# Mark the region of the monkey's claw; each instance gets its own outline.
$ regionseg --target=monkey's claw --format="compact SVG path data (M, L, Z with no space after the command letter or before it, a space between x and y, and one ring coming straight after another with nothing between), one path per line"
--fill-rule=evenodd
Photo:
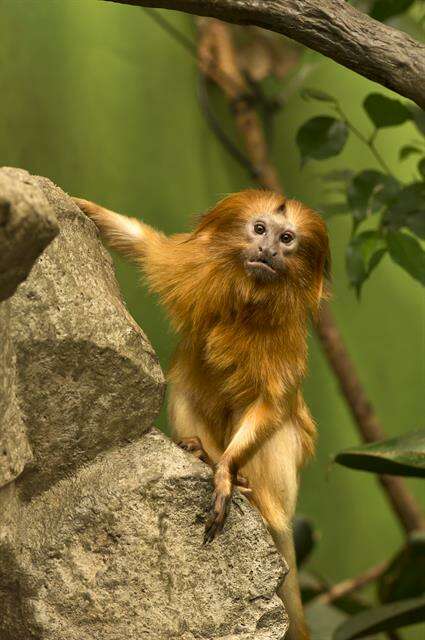
M218 494L214 491L208 519L205 526L204 540L204 544L210 543L222 530L230 509L231 494L229 495Z

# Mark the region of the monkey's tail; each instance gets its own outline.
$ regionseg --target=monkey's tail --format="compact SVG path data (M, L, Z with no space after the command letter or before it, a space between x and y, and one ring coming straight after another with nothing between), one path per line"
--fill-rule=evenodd
M92 219L109 245L127 257L137 259L144 256L146 244L150 236L157 233L152 228L136 219L119 214L90 201L74 197L73 200L77 205L88 217Z
M278 531L271 529L275 544L283 558L285 559L289 567L289 571L277 593L284 602L289 619L289 629L284 640L310 640L311 637L305 621L299 585L294 543L291 529L283 531Z

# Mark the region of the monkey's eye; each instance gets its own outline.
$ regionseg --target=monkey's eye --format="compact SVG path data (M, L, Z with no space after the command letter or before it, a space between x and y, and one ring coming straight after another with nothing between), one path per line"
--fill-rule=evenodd
M281 242L285 244L289 244L293 241L295 237L293 233L289 231L285 231L280 237Z
M265 233L266 229L265 225L261 223L255 223L254 225L254 229L255 233L261 235Z

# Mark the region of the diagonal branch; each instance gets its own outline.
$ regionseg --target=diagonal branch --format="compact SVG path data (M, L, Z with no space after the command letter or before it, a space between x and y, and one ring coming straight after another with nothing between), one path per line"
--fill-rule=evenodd
M256 170L257 182L263 187L282 192L283 188L274 165L271 161L261 122L255 108L247 97L245 79L238 66L237 58L230 28L224 23L215 20L203 19L198 21L199 31L199 63L202 70L206 73L218 84L233 106L235 113L235 122L245 146L246 153ZM384 439L384 431L360 381L352 361L328 305L323 305L316 324L316 332L328 361L340 386L343 395L363 440L367 442ZM399 521L406 532L425 528L425 522L421 510L401 478L383 475L378 477L381 485ZM239 93L235 92L235 87L239 87Z
M148 7L167 8L194 14L213 17L229 22L254 25L283 34L329 57L346 67L369 79L377 82L412 100L425 110L425 46L403 32L375 20L352 6L344 0L107 0L118 3Z
M369 442L384 440L386 436L382 426L364 390L338 328L331 314L329 307L325 306L322 310L316 330L328 361L338 381L344 397L363 440ZM404 482L401 478L394 476L382 475L378 478L395 512L407 533L416 529L425 529L425 520L420 508L412 496L408 491Z
M383 562L370 568L360 575L353 578L350 578L334 585L326 592L318 596L315 600L315 602L323 604L330 604L338 600L350 595L355 592L362 589L372 582L374 582L379 579L388 568L388 562Z

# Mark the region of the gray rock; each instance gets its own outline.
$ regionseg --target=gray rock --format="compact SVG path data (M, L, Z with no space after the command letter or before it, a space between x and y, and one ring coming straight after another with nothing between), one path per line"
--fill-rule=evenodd
M139 438L152 424L160 409L163 397L164 381L157 357L145 336L123 305L113 270L111 258L99 241L94 224L86 218L67 195L45 178L34 179L57 214L61 232L38 260L30 275L11 300L11 322L19 375L19 394L25 405L25 424L35 461L19 479L19 486L26 498L45 489L99 453L119 444Z
M0 548L0 640L281 640L287 628L287 617L275 590L284 576L284 566L258 514L241 495L237 494L223 534L209 546L202 545L205 518L212 492L211 472L205 465L182 451L151 426L162 404L164 379L152 347L121 301L110 258L99 241L95 227L60 189L44 178L36 178L19 170L7 170L8 181L16 179L14 207L21 211L18 194L21 182L41 192L57 217L61 232L36 262L28 278L0 308L0 420Z
M0 301L4 300L12 295L20 283L26 278L36 259L43 250L58 233L58 228L54 212L32 176L27 171L11 168L1 168L0 173Z
M26 434L16 393L16 378L15 355L10 335L10 308L9 301L0 302L0 488L15 479L32 459L32 454Z
M33 177L26 171L3 167L0 171L0 488L17 477L32 458L32 453L26 435L17 397L16 386L15 354L10 335L10 306L6 299L12 295L20 283L26 278L38 256L58 233L58 227L54 212Z
M288 627L283 605L274 592L283 575L281 561L258 515L241 495L236 496L224 533L210 545L202 546L203 526L212 491L211 474L205 465L180 450L159 432L152 430L139 441L99 457L27 504L23 509L12 539L0 546L0 590L3 594L0 618L0 640L155 640L280 640Z

